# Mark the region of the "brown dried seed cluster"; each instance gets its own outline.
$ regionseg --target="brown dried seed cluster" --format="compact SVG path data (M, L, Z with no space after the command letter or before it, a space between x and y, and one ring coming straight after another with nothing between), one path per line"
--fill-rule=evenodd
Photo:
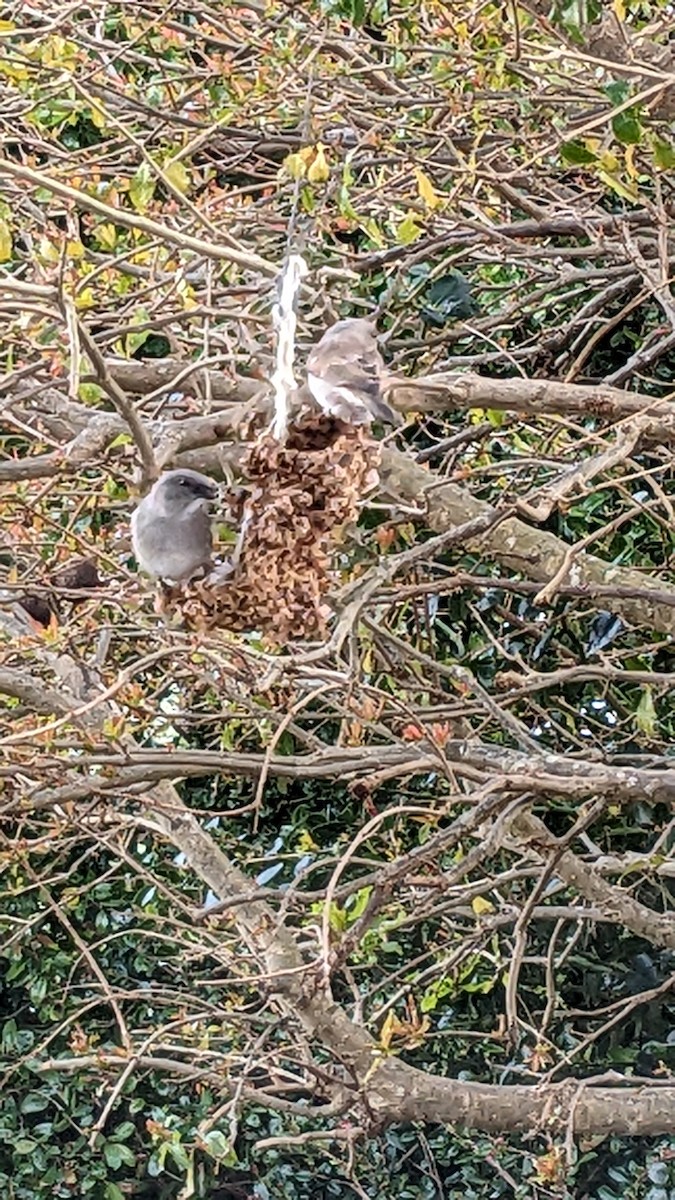
M164 611L180 610L188 627L201 630L223 628L237 632L256 630L274 643L323 638L330 611L324 599L332 581L332 553L347 525L356 520L361 498L378 484L379 447L365 426L352 426L322 414L297 420L282 445L266 434L251 446L241 469L250 486L247 494L239 500L237 517L240 522L245 506L249 522L239 567L229 579L201 581L164 593Z

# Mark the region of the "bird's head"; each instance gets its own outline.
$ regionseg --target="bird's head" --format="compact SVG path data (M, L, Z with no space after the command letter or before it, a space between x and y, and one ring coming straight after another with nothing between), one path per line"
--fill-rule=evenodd
M152 491L153 499L157 501L166 512L179 512L189 507L193 507L196 501L210 502L218 496L218 487L212 479L198 472L188 469L179 469L166 472L154 485Z

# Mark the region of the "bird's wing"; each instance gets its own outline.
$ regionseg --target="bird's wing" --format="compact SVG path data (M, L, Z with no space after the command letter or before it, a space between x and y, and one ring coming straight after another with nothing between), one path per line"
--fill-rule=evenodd
M192 512L185 511L170 517L154 512L145 498L134 512L131 519L132 542L135 556L141 567L155 577L178 580L189 578L201 567L208 564L212 551L212 527L210 518L202 500L198 509Z
M328 330L310 353L307 364L308 372L319 377L327 384L334 387L344 387L370 395L379 395L381 377L384 367L372 327L364 321L339 322Z

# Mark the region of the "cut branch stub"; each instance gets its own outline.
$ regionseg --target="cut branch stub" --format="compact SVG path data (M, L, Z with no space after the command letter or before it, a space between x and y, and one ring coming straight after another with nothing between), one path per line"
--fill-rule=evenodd
M206 579L166 590L162 599L163 612L181 611L187 627L202 630L221 628L236 632L255 630L279 645L291 640L322 639L331 610L323 600L332 583L332 553L347 526L356 521L362 497L378 485L379 447L365 426L352 426L328 416L312 414L293 423L283 444L265 433L251 446L242 465L242 474L251 487L237 502L239 525L246 515L247 526L239 563L230 577Z

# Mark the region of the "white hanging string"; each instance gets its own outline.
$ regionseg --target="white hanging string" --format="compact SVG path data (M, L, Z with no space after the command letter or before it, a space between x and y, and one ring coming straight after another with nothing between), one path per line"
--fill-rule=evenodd
M272 319L277 338L275 368L271 381L274 388L274 418L270 432L277 441L284 441L287 433L292 393L297 389L294 370L296 325L297 321L295 306L301 282L308 273L308 266L300 254L290 254L280 277L279 297L272 310Z

